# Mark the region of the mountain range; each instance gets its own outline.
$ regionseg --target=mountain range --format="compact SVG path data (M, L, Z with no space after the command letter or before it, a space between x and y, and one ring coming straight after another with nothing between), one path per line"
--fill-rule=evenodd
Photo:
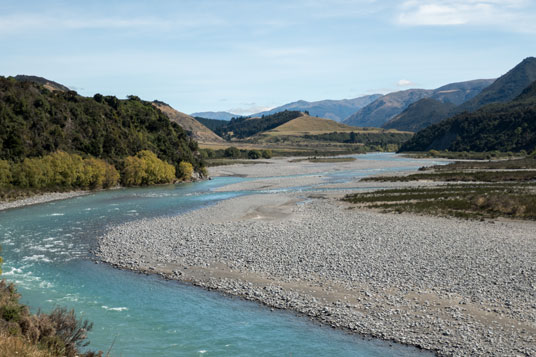
M221 120L225 120L227 121L233 119L231 118L236 118L241 117L241 115L223 111L213 112L215 111L208 111L206 112L198 112L190 114L191 117L197 117L209 119Z
M286 110L295 111L308 112L310 116L315 116L341 122L349 116L365 106L382 96L379 94L373 94L352 99L332 100L325 100L309 102L304 100L301 100L283 105L270 110L257 113L252 115L254 117L260 117L263 115L269 115Z
M431 150L468 151L485 152L489 151L516 152L523 150L530 152L536 150L536 80L524 90L514 100L506 102L499 102L488 104L473 112L464 112L421 130L401 147L400 151L426 151Z
M426 98L430 98L442 103L450 103L454 105L459 105L477 95L494 81L493 79L481 79L448 84L433 90L419 89L411 89L390 93L383 96L374 101L343 121L346 125L372 127L382 127L396 116L405 110L412 104ZM409 127L401 128L390 124L390 128L396 128L402 130L409 130ZM428 107L430 102L426 102Z
M457 107L436 101L426 100L421 100L411 105L401 113L396 116L381 127L403 130L417 131L442 120L465 111L470 112L474 111L487 104L504 102L512 100L536 79L536 58L530 57L524 60L488 86L482 89L479 93ZM436 99L433 95L430 99Z

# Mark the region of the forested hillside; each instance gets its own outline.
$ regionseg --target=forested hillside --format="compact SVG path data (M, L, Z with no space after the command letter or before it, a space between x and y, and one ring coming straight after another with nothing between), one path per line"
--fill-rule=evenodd
M161 159L177 167L181 161L190 162L197 170L203 166L194 153L197 149L197 143L189 138L184 130L151 104L131 95L128 100L120 100L113 96L105 96L97 94L92 98L83 97L72 91L51 91L36 83L28 81L18 81L13 78L0 77L0 155L0 159L17 162L29 157L38 157L61 150L70 153L76 153L104 159L121 169L125 157L134 155L143 150L152 151Z
M215 133L226 139L232 138L241 139L255 135L255 134L275 128L291 120L299 117L303 115L300 111L285 111L259 118L236 118L232 119L226 124L215 129Z
M518 152L522 150L532 153L536 148L536 82L532 82L513 102L490 104L472 113L465 112L431 126L419 132L410 140L401 147L400 151L427 151L433 149L438 150L461 151L475 151L482 152L487 151Z

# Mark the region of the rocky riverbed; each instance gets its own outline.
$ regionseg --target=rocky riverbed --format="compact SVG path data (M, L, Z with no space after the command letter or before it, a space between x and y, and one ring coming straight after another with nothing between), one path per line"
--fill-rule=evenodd
M292 310L329 325L357 333L417 346L443 355L536 356L536 224L532 222L482 222L421 216L388 214L354 209L335 198L316 193L313 198L302 194L270 194L246 196L224 201L212 206L180 216L148 219L113 227L100 239L97 254L103 261L125 269L162 275L262 303L272 307Z
M0 211L8 209L22 207L37 204L72 198L79 196L86 195L90 193L89 191L71 191L69 192L53 192L42 194L37 195L26 198L15 200L14 201L0 202Z

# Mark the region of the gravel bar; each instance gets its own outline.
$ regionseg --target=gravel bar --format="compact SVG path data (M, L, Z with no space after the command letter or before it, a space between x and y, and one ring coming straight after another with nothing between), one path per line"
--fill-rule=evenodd
M72 191L68 192L54 192L32 196L27 198L4 202L0 202L0 211L13 208L17 208L31 205L44 203L72 198L89 194L89 191Z
M152 273L259 302L274 308L292 310L325 324L360 334L420 347L442 356L536 356L536 224L532 222L500 221L473 221L402 214L385 214L369 210L356 209L333 198L311 198L298 194L265 194L235 198L180 216L145 219L113 227L98 241L97 257L117 267L147 273Z

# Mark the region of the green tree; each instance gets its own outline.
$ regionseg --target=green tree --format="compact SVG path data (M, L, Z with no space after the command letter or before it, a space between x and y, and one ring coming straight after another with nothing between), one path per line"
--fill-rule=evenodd
M257 150L250 150L248 153L248 158L251 159L255 160L260 158L262 153Z
M0 188L3 187L8 187L11 183L12 179L11 166L7 160L0 160Z
M226 148L224 153L225 157L232 158L239 158L240 156L240 150L237 148L233 146Z
M266 159L268 159L272 158L273 155L272 150L268 149L264 149L266 150L262 150L262 157Z
M193 167L189 162L181 161L179 165L178 173L179 178L183 180L190 180L192 177L193 171Z

